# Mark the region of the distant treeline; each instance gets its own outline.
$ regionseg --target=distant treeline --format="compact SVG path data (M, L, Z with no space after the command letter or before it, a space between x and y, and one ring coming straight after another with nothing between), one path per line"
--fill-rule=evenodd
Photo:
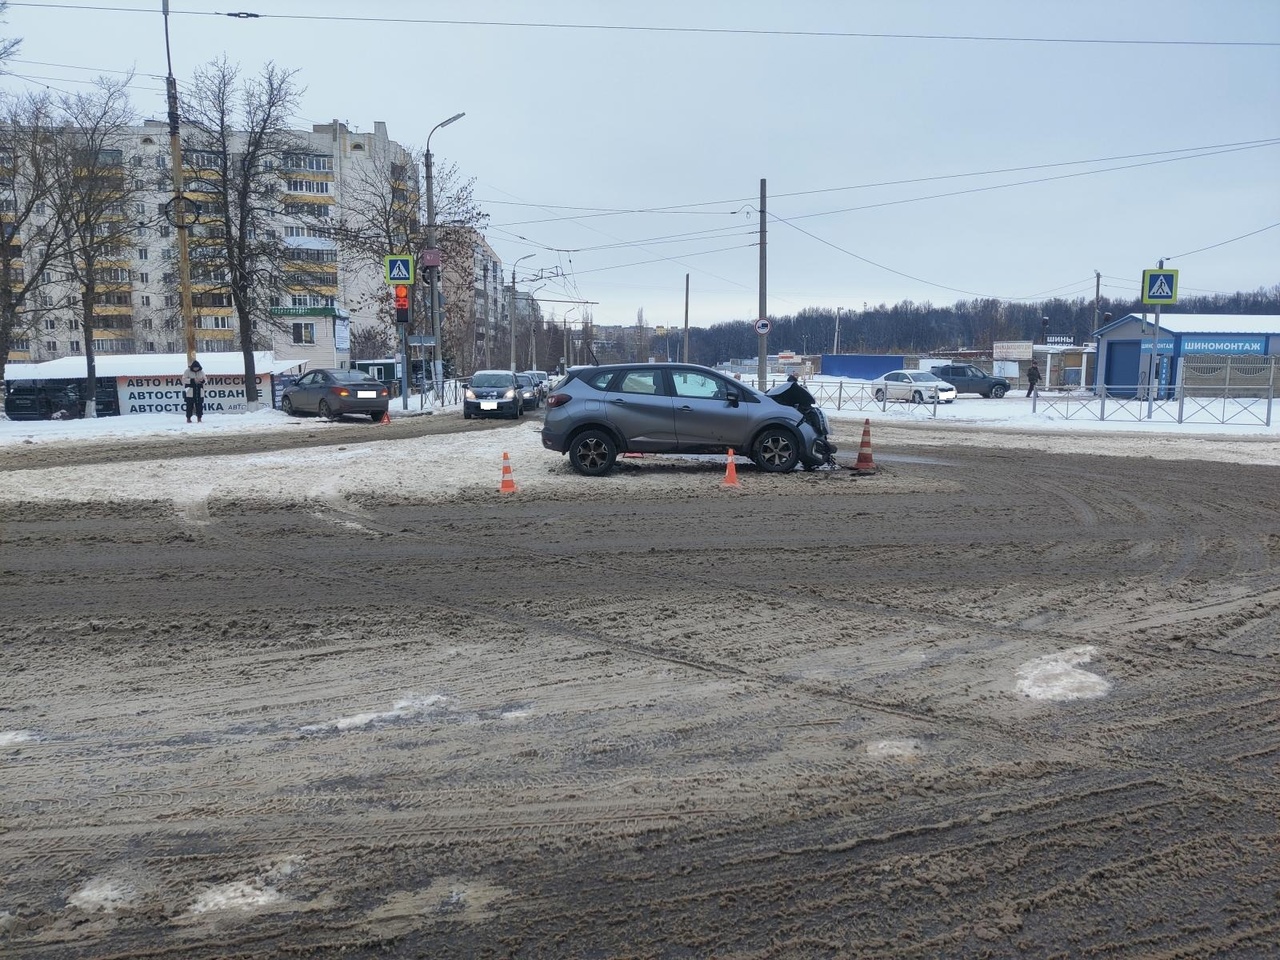
M994 341L1030 340L1043 342L1044 335L1073 337L1078 344L1089 343L1101 317L1109 312L1115 317L1144 312L1140 300L1102 299L1096 309L1093 298L1052 299L1034 303L1014 303L993 299L976 299L945 306L905 301L889 306L884 304L861 311L841 311L839 349L841 353L920 354L969 349L989 350ZM807 308L792 316L771 317L768 352L791 351L809 354L831 353L835 342L836 310L832 308ZM723 322L707 328L690 328L690 361L710 365L730 359L756 357L759 341L752 320ZM1176 307L1163 308L1163 313L1210 314L1280 315L1280 283L1251 293L1197 297L1181 296ZM630 344L620 343L619 356L599 359L644 360L650 355L663 359L669 347L675 360L682 335L658 338L651 329L645 331L644 355L623 356Z

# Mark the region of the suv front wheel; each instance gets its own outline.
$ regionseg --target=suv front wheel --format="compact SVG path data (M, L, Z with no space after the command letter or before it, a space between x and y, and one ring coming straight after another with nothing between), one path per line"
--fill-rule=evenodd
M752 457L757 466L765 472L784 473L794 470L799 459L799 442L794 432L784 427L771 427L762 432L756 442Z
M617 454L617 448L612 438L602 430L591 429L583 432L575 437L567 452L571 466L578 473L585 476L602 476L608 473L614 464Z
M1006 393L1006 388L1001 385L996 385L991 388L989 395L990 398L1000 399L1004 397Z

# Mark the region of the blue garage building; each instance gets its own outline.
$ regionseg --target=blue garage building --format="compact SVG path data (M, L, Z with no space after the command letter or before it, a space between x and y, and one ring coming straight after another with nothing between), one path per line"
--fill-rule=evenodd
M1280 356L1280 315L1224 315L1161 313L1159 322L1159 341L1155 350L1161 395L1167 394L1176 383L1181 362L1200 357L1233 357L1241 360ZM1131 397L1146 394L1146 385L1151 382L1153 337L1155 333L1155 314L1127 314L1102 326L1093 334L1098 344L1097 390L1112 396ZM1264 361L1269 368L1274 362Z

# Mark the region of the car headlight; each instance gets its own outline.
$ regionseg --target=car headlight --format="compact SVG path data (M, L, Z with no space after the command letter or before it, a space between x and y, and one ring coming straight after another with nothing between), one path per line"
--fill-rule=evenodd
M504 399L514 399L516 395L514 388L508 390L504 395Z
M465 398L469 400L476 400L476 395L472 389L468 388L465 392Z

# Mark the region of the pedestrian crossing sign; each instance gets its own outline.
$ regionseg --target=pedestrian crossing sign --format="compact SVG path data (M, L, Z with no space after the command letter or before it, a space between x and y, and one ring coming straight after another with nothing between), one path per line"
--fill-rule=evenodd
M1147 304L1177 304L1177 288L1178 270L1149 269L1143 271L1143 292L1142 303Z
M413 284L415 279L414 261L411 256L402 254L384 256L384 268L386 282L391 285L408 284Z

